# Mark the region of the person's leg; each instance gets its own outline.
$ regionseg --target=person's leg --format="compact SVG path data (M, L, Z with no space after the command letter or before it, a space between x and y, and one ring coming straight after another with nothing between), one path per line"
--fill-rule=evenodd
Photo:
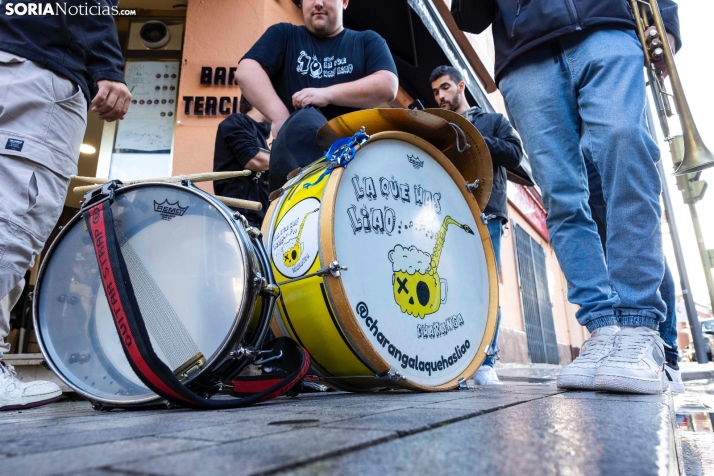
M6 339L10 331L10 313L17 303L22 294L25 284L25 280L21 278L19 282L0 300L0 360L2 360L3 355L11 350L10 343L6 341Z
M667 307L666 320L659 323L659 334L664 343L664 350L667 363L665 370L670 389L676 393L684 393L685 389L678 364L679 357L677 344L675 284L669 267L665 259L665 274L659 289L661 296ZM599 174L592 163L588 159L587 164L590 195L589 203L593 218L596 222L605 253L607 256L606 239L607 234L606 221L606 205L604 199Z
M297 168L306 166L322 157L324 152L317 143L316 136L318 131L327 121L320 111L313 107L307 107L292 114L284 124L272 145L270 157L270 187L271 192L281 187L287 180L288 174Z
M499 84L511 119L522 138L525 149L530 159L534 177L541 190L548 214L546 222L553 248L567 280L569 301L581 306L575 315L579 323L593 333L579 356L570 364L562 368L557 379L558 388L593 390L593 380L600 362L609 355L613 345L617 322L613 307L619 302L617 294L610 285L603 249L588 203L588 182L584 158L580 143L581 127L577 101L578 95L577 86L561 42L555 42L517 61L506 70Z
M474 383L477 385L499 385L501 384L493 367L496 359L497 346L501 317L501 309L499 305L497 313L497 317L496 330L489 350L490 354L486 358L481 366L474 375ZM500 275L500 246L503 230L503 226L501 218L493 218L487 222L487 226L491 240L496 262L497 270L497 274Z
M530 160L534 177L541 190L548 215L546 222L552 244L568 283L568 300L581 307L575 314L579 323L592 332L598 328L618 324L612 307L619 301L610 285L605 260L596 225L592 220L588 203L588 187L585 164L580 144L581 122L578 112L576 87L560 43L556 42L540 49L515 62L505 71L499 84L512 122L522 137L524 146Z
M13 145L4 149L0 155L0 298L5 298L20 282L33 261L43 248L62 211L69 183L69 175L76 172L79 149L86 125L86 100L76 84L30 61L4 54L0 67L0 102L3 106L0 112L0 139ZM50 382L19 382L12 366L0 362L0 410L31 407L52 401L61 395L60 387Z
M598 29L566 36L563 41L566 59L577 84L579 113L582 120L582 134L581 145L600 174L603 194L607 210L607 267L611 286L617 290L618 301L614 306L618 322L622 328L615 337L612 351L598 366L592 385L599 390L641 393L660 393L666 386L663 380L665 359L663 345L658 333L659 322L664 320L665 306L658 292L665 272L661 243L659 194L661 185L655 164L659 157L659 150L649 134L644 118L646 94L641 68L643 53L635 34L631 31Z
M661 184L655 163L659 158L659 149L649 134L644 117L646 94L641 67L643 52L634 32L619 30L597 30L568 36L565 45L566 56L578 84L578 105L582 122L582 147L600 175L603 196L607 209L607 267L611 285L617 292L619 300L614 307L620 324L627 326L645 326L657 330L659 322L664 320L665 305L658 292L664 273L664 260L662 252L660 224L661 212L659 202Z
M494 218L486 222L494 252L497 269L497 275L500 275L500 246L503 229L502 219L498 218ZM498 349L497 345L501 318L501 309L499 304L498 309L496 331L491 346L492 353ZM495 362L495 354L488 356L482 365L493 367Z
M670 269L665 259L665 271L664 278L659 289L662 298L666 305L666 320L659 323L659 329L660 335L665 344L665 353L668 362L676 367L679 359L677 340L676 317L676 304L675 283Z

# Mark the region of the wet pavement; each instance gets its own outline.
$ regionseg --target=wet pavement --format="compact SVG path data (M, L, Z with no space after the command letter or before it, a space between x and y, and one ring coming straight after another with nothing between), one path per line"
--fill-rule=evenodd
M689 476L701 476L714 475L714 378L710 379L685 381L686 394L674 396L677 423L681 440L681 448L685 474Z
M559 391L552 382L558 367L533 367L529 369L498 367L505 385L441 393L383 392L367 395L336 392L306 394L295 398L280 398L248 409L208 412L177 410L95 412L87 402L66 401L31 410L0 413L0 472L3 476L69 474L78 475L300 474L440 474L557 475L679 474L680 466L674 429L674 409L670 394L651 396ZM693 466L708 474L705 442L695 430L696 438L684 440L683 449L699 456ZM682 407L694 415L713 402L703 397ZM689 420L694 428L701 428L700 416ZM708 397L708 386L701 393Z

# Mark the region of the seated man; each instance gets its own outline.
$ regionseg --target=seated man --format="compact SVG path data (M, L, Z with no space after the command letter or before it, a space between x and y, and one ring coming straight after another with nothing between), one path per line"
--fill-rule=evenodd
M260 202L263 206L263 210L257 210L238 209L246 218L251 225L260 228L269 203L268 196L268 170L270 157L267 140L270 135L270 122L242 96L240 100L240 114L232 114L219 125L216 137L214 153L214 172L220 172L249 170L253 172L251 176L234 178L214 181L214 192L218 195Z
M343 10L347 8L349 0L304 0L301 4L296 2L303 12L304 27L283 23L271 26L240 61L236 74L236 79L244 95L271 123L272 132L275 139L271 153L270 190L275 190L284 184L288 173L320 158L324 152L316 143L315 136L320 126L334 117L360 109L375 107L395 99L398 87L396 67L384 39L372 31L355 31L343 28Z
M507 119L498 113L488 113L476 106L470 107L465 94L465 83L462 75L456 68L449 66L438 66L431 74L430 78L433 95L439 107L458 113L467 118L481 133L488 147L493 164L493 185L490 198L484 210L484 214L488 220L487 225L495 255L497 269L500 274L500 245L503 232L503 224L508 222L506 168L514 169L519 166L522 156L521 143ZM493 368L497 350L498 331L500 326L501 312L499 306L496 330L489 355L474 376L475 385L497 385L501 384Z

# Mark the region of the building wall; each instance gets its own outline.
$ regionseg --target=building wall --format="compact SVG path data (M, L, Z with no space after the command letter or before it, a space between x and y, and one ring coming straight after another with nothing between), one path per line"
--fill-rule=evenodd
M179 91L179 103L174 142L173 175L211 171L213 167L213 155L216 129L225 116L198 116L184 114L183 96L240 96L238 86L204 86L199 83L201 66L220 67L236 66L241 58L270 25L280 22L302 23L301 11L289 0L192 0L188 5ZM212 193L212 182L203 182L201 187Z

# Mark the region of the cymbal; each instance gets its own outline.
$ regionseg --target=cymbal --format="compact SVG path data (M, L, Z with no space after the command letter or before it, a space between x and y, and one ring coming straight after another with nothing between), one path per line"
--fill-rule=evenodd
M438 108L428 108L426 112L440 117L447 121L456 125L465 133L466 140L471 147L460 153L455 142L442 152L450 159L468 182L479 180L479 187L473 192L482 211L485 207L491 194L493 183L493 165L489 150L481 134L469 120L459 114L449 110ZM463 144L457 144L462 148Z
M367 134L389 131L400 131L413 134L429 142L436 147L451 160L467 182L471 183L478 179L479 186L472 192L481 210L485 208L491 193L493 178L493 170L489 152L480 134L468 120L453 112L439 109L430 109L425 111L394 108L382 108L357 111L337 117L323 125L317 133L318 144L326 150L338 139L351 136L364 126ZM464 146L463 136L460 135L457 149L457 133L452 123L463 131L467 142L471 147L459 152Z

